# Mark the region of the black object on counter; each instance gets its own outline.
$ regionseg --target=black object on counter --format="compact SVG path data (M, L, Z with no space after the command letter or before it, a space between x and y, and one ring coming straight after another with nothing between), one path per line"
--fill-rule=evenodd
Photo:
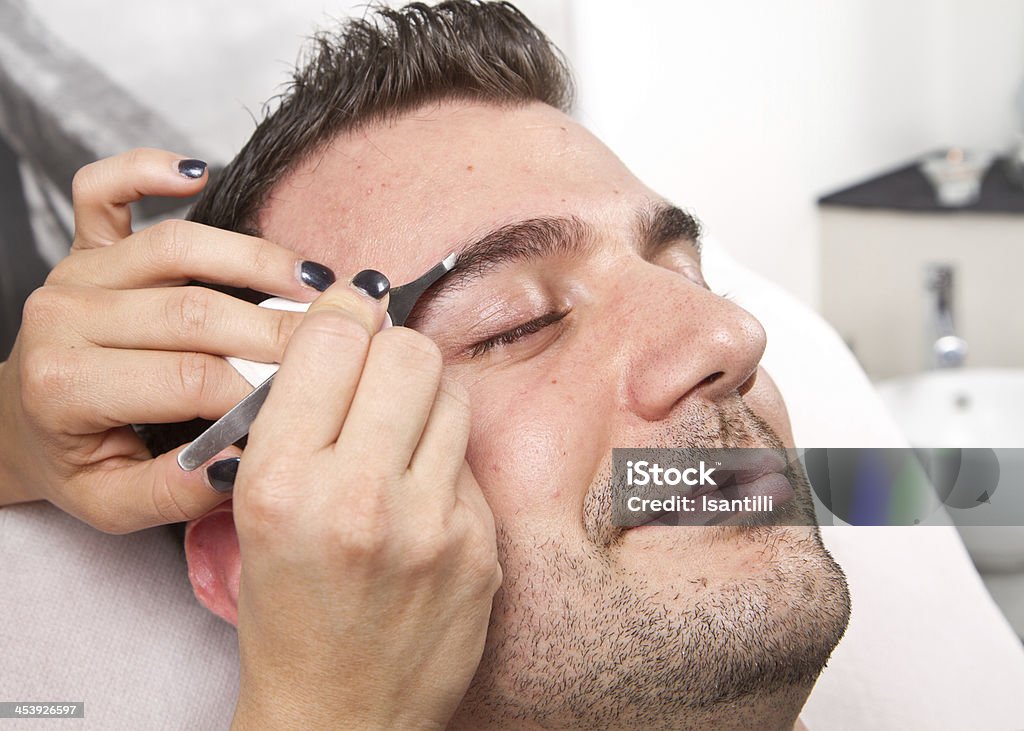
M976 202L966 206L948 207L939 204L933 187L918 168L918 163L927 156L923 155L909 164L860 183L823 196L818 201L819 205L890 210L955 213L963 211L1001 213L1024 213L1024 189L1010 179L1007 174L1007 160L1002 157L996 158L983 178L980 199Z

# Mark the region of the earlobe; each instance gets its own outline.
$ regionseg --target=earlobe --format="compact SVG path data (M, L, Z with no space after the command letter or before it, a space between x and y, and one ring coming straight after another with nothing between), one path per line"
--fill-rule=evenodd
M233 517L232 504L229 500L200 518L189 523L185 535L185 548L189 577L196 597L203 606L233 625L237 625L237 606L240 572L240 553Z

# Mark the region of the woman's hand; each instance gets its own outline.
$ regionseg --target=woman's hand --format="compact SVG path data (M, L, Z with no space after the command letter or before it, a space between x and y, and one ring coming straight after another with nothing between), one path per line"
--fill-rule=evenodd
M86 166L75 177L73 189L76 232L71 253L26 302L21 329L8 361L0 366L0 504L44 499L102 530L119 533L197 517L227 497L211 488L203 468L187 474L176 465L176 451L153 459L129 425L219 418L252 389L219 355L234 355L265 362L278 362L301 314L264 309L206 288L174 286L194 280L249 288L298 300L310 300L334 281L331 271L271 242L183 221L168 221L133 234L129 204L147 195L187 197L198 193L206 183L205 164L163 151L140 149ZM238 450L230 447L214 459L238 455Z
M468 396L462 388L443 379L441 355L431 340L407 328L380 329L387 299L377 301L347 284L338 284L319 297L293 335L273 387L252 428L234 489L234 513L242 560L238 613L241 677L235 728L444 728L467 689L481 657L494 594L501 582L492 514L464 458L469 432Z

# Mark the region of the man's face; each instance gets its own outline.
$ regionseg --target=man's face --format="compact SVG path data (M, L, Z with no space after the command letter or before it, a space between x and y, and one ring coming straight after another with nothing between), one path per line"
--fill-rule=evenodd
M766 341L755 318L705 286L688 219L637 180L603 144L564 114L542 104L506 109L480 103L446 102L404 114L398 121L342 135L279 182L259 220L261 235L344 273L375 267L397 284L413 279L453 250L487 237L474 265L468 256L439 293L423 302L411 323L441 346L449 376L465 384L472 399L472 432L467 458L496 517L505 582L496 599L484 660L459 715L468 727L503 718L530 717L599 729L622 721L656 729L659 719L710 721L728 704L732 719L766 725L790 723L845 625L848 607L844 580L812 528L644 527L623 532L610 525L610 455L613 447L694 446L778 446L791 440L782 399L758 365Z

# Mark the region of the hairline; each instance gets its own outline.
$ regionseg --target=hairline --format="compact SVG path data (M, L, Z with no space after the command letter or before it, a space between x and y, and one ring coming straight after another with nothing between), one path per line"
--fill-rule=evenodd
M286 184L289 178L299 173L308 162L319 155L325 154L327 150L345 136L363 133L373 126L387 127L426 108L437 108L446 103L466 102L499 109L512 110L522 109L532 105L538 104L568 115L570 110L560 108L539 99L530 98L512 99L493 99L467 93L456 93L452 92L422 100L417 104L375 115L371 118L361 119L338 130L332 135L316 144L309 150L295 157L281 172L277 181L267 189L254 208L252 215L241 222L238 233L264 238L264 227L260 222L270 206L274 191Z

